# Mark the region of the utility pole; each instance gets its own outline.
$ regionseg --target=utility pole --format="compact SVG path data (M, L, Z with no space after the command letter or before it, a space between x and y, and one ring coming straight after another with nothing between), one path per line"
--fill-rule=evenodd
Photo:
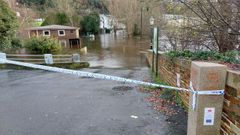
M141 7L141 38L143 33L143 31L142 33L143 29L143 7Z

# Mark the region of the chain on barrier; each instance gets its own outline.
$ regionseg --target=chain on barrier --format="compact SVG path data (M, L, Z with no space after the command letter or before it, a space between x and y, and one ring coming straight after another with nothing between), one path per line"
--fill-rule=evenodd
M8 60L7 61L6 54L2 53L0 53L0 64L3 63L21 66L37 69L49 71L61 73L74 75L80 77L88 77L98 79L109 80L127 83L140 85L154 87L160 88L173 90L180 91L189 92L193 94L192 108L194 111L196 104L196 96L199 95L222 95L224 94L224 90L210 90L198 91L193 89L192 83L190 83L190 87L189 89L185 88L176 87L165 85L158 84L154 83L147 82L136 80L130 79L114 76L88 72L82 71L73 70L47 66L34 64L16 61Z

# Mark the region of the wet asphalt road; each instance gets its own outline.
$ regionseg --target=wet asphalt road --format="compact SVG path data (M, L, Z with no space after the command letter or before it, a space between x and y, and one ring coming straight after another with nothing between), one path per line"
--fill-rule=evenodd
M139 92L136 85L119 83L119 82L101 80L89 78L80 78L68 75L37 70L0 70L0 135L186 135L186 130L184 125L180 125L176 126L166 121L166 116L163 115L153 110L150 104L144 99L149 95ZM141 80L148 80L148 68L140 68L135 70L115 69L88 69L87 71L103 73ZM132 115L139 117L135 119L131 117Z

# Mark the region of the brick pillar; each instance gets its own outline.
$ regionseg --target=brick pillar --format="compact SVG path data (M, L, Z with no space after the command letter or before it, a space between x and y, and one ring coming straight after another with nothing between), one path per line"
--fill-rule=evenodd
M188 125L188 135L219 135L220 133L220 126L222 111L223 103L223 99L224 99L223 95L196 95L196 103L194 111L192 107L193 99L193 94L190 94L189 104ZM225 87L226 75L227 67L223 65L213 63L199 62L192 62L191 73L191 79L193 86L194 90L203 91L219 90L223 90Z

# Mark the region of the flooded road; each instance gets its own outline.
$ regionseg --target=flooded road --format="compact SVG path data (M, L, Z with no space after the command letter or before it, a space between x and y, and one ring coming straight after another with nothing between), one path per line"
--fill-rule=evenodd
M135 67L145 67L146 65L146 59L144 55L139 52L142 51L146 51L149 47L149 41L143 39L143 40L131 38L125 38L122 36L114 37L114 35L110 34L105 34L97 36L96 35L96 39L92 41L90 39L84 38L81 39L81 48L87 47L87 51L86 53L84 49L63 49L63 53L69 53L67 54L77 53L81 53L81 60L89 62L91 67L98 67L119 68L131 68L131 69Z
M139 91L139 87L134 84L128 84L119 82L102 80L84 77L77 77L69 75L38 70L18 70L8 69L6 70L0 70L0 125L0 135L186 135L186 117L180 116L181 119L170 118L154 110L152 105L146 100L150 95ZM87 47L87 52L83 49L63 49L62 53L66 54L81 53L81 59L90 63L93 68L81 69L84 71L95 73L111 75L132 79L144 81L150 81L151 79L145 56L139 52L144 51L149 48L149 44L147 40L116 38L112 35L99 35L94 42L87 39L82 39L82 48Z

